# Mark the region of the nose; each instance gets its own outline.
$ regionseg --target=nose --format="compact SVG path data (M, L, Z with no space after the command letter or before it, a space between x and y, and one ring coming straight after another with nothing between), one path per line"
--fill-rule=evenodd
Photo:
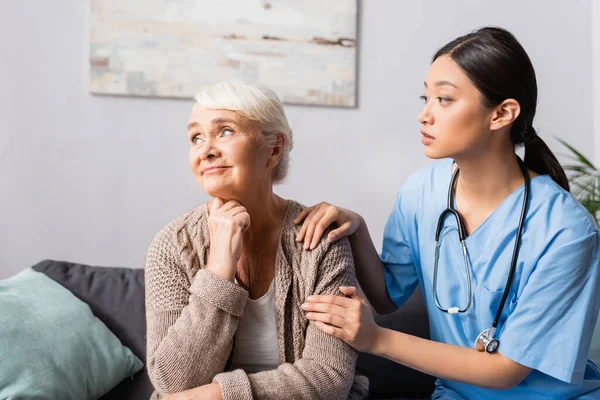
M427 124L431 125L433 122L433 117L429 108L430 103L426 103L423 108L421 112L419 113L418 118L419 123L423 125Z
M221 152L219 148L217 140L212 136L207 137L205 141L201 147L200 147L198 155L201 160L211 160L220 156Z

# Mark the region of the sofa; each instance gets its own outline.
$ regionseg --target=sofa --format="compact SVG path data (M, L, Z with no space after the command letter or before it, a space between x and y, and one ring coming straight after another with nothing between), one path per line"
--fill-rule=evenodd
M62 261L46 260L33 266L33 270L44 274L67 289L83 302L87 303L95 316L104 323L109 330L144 363L146 355L145 332L144 269L92 266ZM429 399L433 390L434 378L381 358L361 353L357 365L357 373L368 377L370 382L370 399ZM375 317L379 325L392 329L425 338L429 337L428 319L421 292L417 290L404 306L391 314ZM101 400L135 400L148 399L153 390L145 368L124 380L101 398Z

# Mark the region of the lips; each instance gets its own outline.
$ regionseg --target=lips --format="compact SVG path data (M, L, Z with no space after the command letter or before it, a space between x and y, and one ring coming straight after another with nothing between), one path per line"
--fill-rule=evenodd
M435 139L435 137L427 133L426 131L422 130L419 132L425 137L431 139Z
M213 172L217 172L225 170L231 167L223 165L219 165L217 166L212 166L202 169L201 173L202 175Z

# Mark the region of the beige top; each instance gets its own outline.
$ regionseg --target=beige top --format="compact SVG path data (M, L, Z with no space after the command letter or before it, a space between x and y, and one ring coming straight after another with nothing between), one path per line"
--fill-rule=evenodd
M238 322L238 327L234 338L235 342L231 369L242 369L248 373L253 373L271 370L279 367L279 351L278 347L275 300L275 287L273 279L267 292L261 297L255 300L248 298L244 313Z
M243 315L249 293L238 285L203 269L207 264L209 248L208 218L207 205L203 205L171 222L156 235L150 246L146 261L147 368L155 390L151 399L159 399L161 395L190 389L216 381L220 384L224 399L364 399L368 393L366 379L353 379L357 353L343 341L322 332L306 319L305 313L300 307L308 296L314 294L339 294L339 286L356 285L353 260L349 242L345 239L332 243L327 242L327 232L315 250L306 251L294 240L300 228L292 223L303 207L297 203L289 200L284 219L275 262L275 308L280 365L274 370L248 374L241 369L230 371L226 368L231 357L234 339L239 320Z

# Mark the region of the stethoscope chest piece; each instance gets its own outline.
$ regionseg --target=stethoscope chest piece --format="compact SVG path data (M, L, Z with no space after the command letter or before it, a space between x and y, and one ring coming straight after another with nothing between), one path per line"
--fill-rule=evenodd
M479 334L475 342L475 346L478 351L482 352L484 351L488 353L494 353L497 349L499 345L499 340L494 338L494 334L495 328L491 328L483 331Z

